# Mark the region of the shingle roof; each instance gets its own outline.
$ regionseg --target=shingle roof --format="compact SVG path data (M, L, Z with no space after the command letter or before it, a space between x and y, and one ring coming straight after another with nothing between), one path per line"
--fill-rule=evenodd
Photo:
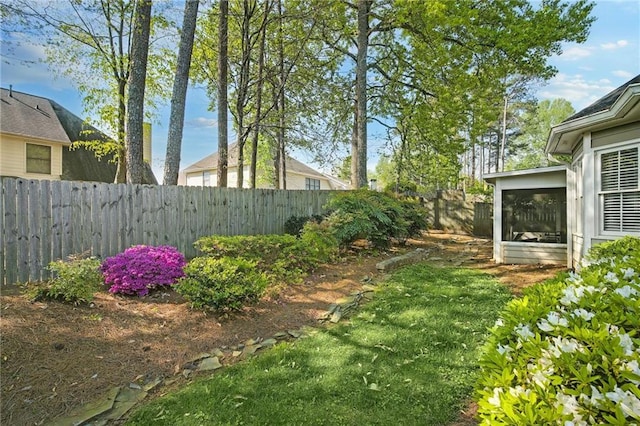
M68 146L73 142L90 140L109 141L109 137L79 117L57 103L49 99L7 89L1 88L1 96L0 109L1 121L0 132L9 133L52 141L64 142ZM111 155L98 159L93 152L83 147L74 148L64 147L62 159L62 180L71 180L105 182L109 183L114 182L117 167ZM158 184L149 164L144 163L143 182L149 184Z
M566 122L590 115L610 109L629 85L640 83L640 74L633 78L617 88L596 101L563 121Z
M0 132L70 144L71 140L65 131L56 115L49 99L48 99L2 88L0 90Z
M304 164L299 161L287 156L286 164L287 172L295 172L310 176L314 176L326 178L326 176L310 167ZM187 172L199 170L206 170L217 169L218 158L219 158L218 152L215 152L190 165L183 170L183 172ZM238 162L238 153L237 144L230 144L228 151L228 167L236 167ZM249 163L249 159L245 157L245 164Z

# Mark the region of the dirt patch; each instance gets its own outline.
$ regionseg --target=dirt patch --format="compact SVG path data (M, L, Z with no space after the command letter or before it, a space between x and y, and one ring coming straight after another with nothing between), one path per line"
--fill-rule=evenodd
M520 265L494 265L491 261L491 240L432 232L417 240L409 240L407 246L377 256L351 253L336 264L321 268L299 285L290 286L276 298L266 299L237 313L225 315L214 315L192 310L180 296L173 292L158 292L146 298L131 298L99 293L92 306L74 306L53 302L30 303L13 288L3 288L0 300L1 359L0 377L1 423L15 425L42 424L93 400L115 386L122 386L143 378L173 377L183 364L198 354L217 348L232 347L249 339L267 338L279 332L316 324L332 302L361 288L364 278L380 278L375 263L418 247L428 250L428 260L438 264L477 268L496 276L516 293L525 287L550 277L563 268Z

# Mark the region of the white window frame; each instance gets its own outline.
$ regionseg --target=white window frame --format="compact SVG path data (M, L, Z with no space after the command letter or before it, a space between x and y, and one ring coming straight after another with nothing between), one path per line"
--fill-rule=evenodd
M27 142L25 145L25 169L26 173L32 174L51 175L53 170L53 150L51 145L47 145L35 143ZM48 159L38 158L29 157L29 146L40 148L46 148L48 151ZM30 160L33 160L41 162L48 162L48 170L47 172L36 170L30 167Z
M595 151L596 156L595 179L595 191L597 198L597 203L598 207L597 216L598 232L600 236L622 237L631 234L636 234L640 235L640 231L613 231L604 229L604 195L607 193L640 192L640 160L638 166L639 168L638 187L635 189L630 189L614 191L602 191L601 160L603 154L622 151L634 148L638 150L638 158L640 159L640 139L635 139L621 143L610 145L603 149L599 149Z
M305 189L308 190L320 190L321 188L321 184L320 179L311 178L309 177L305 177ZM313 188L312 186L313 183Z

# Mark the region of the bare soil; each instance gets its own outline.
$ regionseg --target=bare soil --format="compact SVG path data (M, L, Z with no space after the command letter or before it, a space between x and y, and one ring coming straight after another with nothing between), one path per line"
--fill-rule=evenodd
M41 425L95 399L113 387L160 377L176 377L182 366L197 355L215 348L231 348L250 339L268 338L279 332L299 329L305 325L316 326L330 304L360 288L365 280L381 278L375 266L380 261L419 247L428 251L428 259L435 264L477 268L495 276L518 295L523 288L551 277L564 268L538 265L496 265L491 262L492 241L468 236L431 232L418 239L408 241L407 245L376 255L355 251L346 254L339 263L320 268L301 284L287 287L276 297L265 298L257 304L235 313L216 315L191 309L188 303L172 291L157 292L144 298L121 297L104 292L99 293L91 306L76 306L55 302L30 302L13 287L3 288L0 297L0 423L8 425ZM471 404L455 425L472 425L475 407ZM180 385L188 380L181 378L176 385ZM223 364L232 361L223 359Z

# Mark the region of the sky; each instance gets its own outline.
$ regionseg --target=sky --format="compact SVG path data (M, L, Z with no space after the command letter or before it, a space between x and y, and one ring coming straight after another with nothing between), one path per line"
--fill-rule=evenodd
M598 0L592 13L597 19L592 25L589 37L584 44L564 43L562 55L550 58L549 62L558 69L558 74L546 84L535 89L538 100L561 98L569 100L577 112L640 73L640 0ZM24 42L13 55L25 60L35 60L36 64L28 67L5 62L6 44L2 42L2 61L0 65L0 86L7 89L11 84L14 90L51 99L80 117L84 117L81 94L76 90L73 83L63 78L54 78L44 62L36 62L45 58L43 48ZM209 101L203 88L191 87L187 96L181 158L181 170L217 150L217 129L215 112L209 111ZM158 116L152 124L152 167L158 180L162 181L170 109L168 104L159 109ZM369 169L373 169L385 146L372 124L369 133ZM312 163L310 158L302 152L295 152L292 156L314 167L321 167Z

